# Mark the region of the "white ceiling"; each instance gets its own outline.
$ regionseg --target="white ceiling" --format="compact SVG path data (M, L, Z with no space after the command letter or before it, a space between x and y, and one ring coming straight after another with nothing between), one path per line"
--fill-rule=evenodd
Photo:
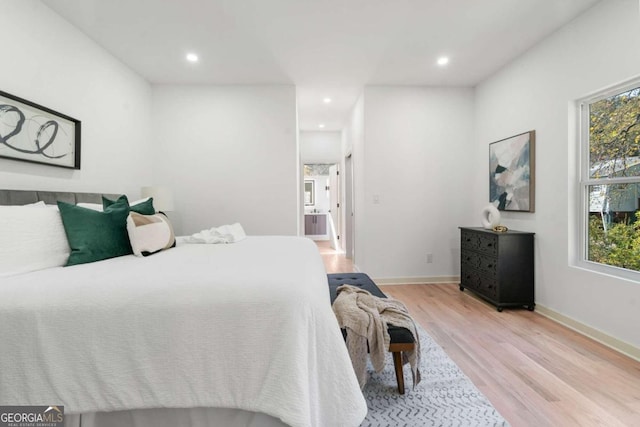
M43 0L47 5L149 81L156 84L296 84L298 93L299 122L301 130L318 130L318 123L325 123L325 130L340 130L364 85L403 85L474 86L513 59L591 6L599 0L155 0ZM184 57L191 50L201 57L197 64L186 63ZM450 56L450 63L445 67L438 67L435 60L442 55ZM322 102L325 96L333 98L329 105Z

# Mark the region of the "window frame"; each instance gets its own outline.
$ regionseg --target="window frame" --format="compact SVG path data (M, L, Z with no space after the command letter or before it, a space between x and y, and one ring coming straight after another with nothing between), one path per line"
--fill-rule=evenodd
M619 267L588 260L589 204L589 187L597 185L609 185L633 183L640 184L640 176L634 177L594 178L590 177L589 135L590 121L589 113L591 104L599 101L640 87L640 76L633 79L597 92L577 101L578 120L578 145L579 149L578 176L579 199L578 210L579 217L578 246L576 266L584 269L603 274L640 283L640 271L631 270Z

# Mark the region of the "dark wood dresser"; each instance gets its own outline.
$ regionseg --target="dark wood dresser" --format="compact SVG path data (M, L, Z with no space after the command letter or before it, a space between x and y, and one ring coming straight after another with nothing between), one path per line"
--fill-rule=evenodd
M535 305L534 290L534 233L517 231L497 232L480 228L460 227L461 233L461 269L460 290L467 288L496 306L500 313L504 307L513 306L526 306L528 310L534 310Z

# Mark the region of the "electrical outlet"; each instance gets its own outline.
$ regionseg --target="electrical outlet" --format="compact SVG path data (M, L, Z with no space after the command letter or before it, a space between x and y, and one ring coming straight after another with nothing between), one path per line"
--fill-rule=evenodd
M433 254L431 253L427 253L426 256L426 262L429 263L433 263Z

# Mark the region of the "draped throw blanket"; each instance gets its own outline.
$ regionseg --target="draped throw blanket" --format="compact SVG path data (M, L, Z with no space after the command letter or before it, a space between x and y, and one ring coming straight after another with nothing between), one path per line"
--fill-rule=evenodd
M203 230L189 236L183 237L182 241L186 243L219 244L235 243L243 240L247 237L244 230L240 223L233 223L235 224L221 226Z
M420 381L419 363L420 359L420 344L415 324L404 304L398 300L387 298L379 298L360 288L349 285L343 285L337 288L337 297L333 304L333 310L338 320L339 326L347 331L346 343L353 366L361 388L364 388L368 378L366 369L367 363L367 354L369 354L373 367L377 372L381 372L384 367L386 353L389 349L390 339L388 332L388 324L408 329L415 339L415 350L408 352L403 352L403 364L409 363L411 368L414 388Z

